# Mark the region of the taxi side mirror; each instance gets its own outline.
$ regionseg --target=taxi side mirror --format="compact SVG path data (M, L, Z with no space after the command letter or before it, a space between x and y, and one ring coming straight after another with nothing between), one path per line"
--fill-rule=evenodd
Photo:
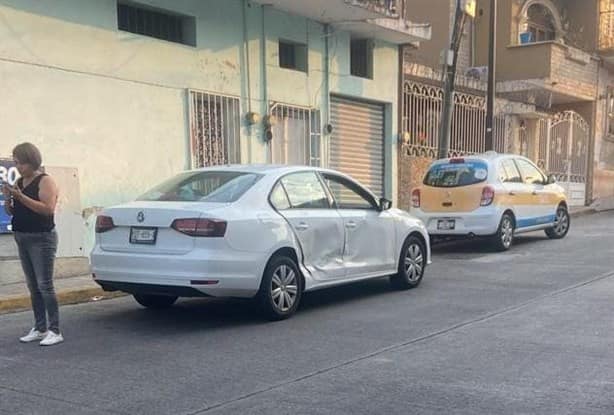
M556 182L556 176L553 174L549 174L547 178L546 183L548 185L555 184Z

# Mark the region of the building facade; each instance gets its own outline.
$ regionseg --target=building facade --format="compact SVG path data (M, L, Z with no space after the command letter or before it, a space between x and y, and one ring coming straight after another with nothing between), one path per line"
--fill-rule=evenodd
M0 123L3 127L0 156L10 157L12 146L26 140L39 144L49 169L63 178L60 211L65 213L64 240L75 239L65 250L65 256L86 255L92 244L94 214L103 207L131 200L156 183L184 169L230 163L276 163L321 165L339 169L357 177L380 195L394 199L397 194L397 150L400 44L421 42L430 36L429 25L411 24L407 18L411 10L398 1L358 0L275 0L259 1L237 0L64 0L51 3L34 0L0 0L0 83L4 98L0 102Z
M604 0L499 0L497 12L496 76L497 84L495 150L522 154L531 158L547 171L555 174L564 186L573 205L600 205L614 200L614 143L607 130L611 101L609 93L612 83L609 40L612 36L611 2ZM409 48L405 51L402 135L407 138L400 153L400 189L411 187L422 174L419 165L427 163L421 158L415 156L426 153L424 142L430 145L437 142L436 131L428 131L422 141L416 136L426 112L438 107L440 100L440 54L447 46L456 0L437 3L437 8L425 0L410 0L408 4L418 19L430 15L433 26L433 37L418 48ZM489 43L489 1L478 0L476 18L467 22L459 57L457 106L453 122L452 150L459 154L483 151L484 109ZM398 193L402 204L410 203L403 189Z

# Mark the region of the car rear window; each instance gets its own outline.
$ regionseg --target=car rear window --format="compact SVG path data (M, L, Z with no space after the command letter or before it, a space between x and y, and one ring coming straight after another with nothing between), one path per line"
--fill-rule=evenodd
M174 201L197 202L224 203L231 203L236 201L259 180L263 176L253 173L200 171L202 172L188 172L182 173L170 179L155 187L137 199L141 201Z
M488 167L486 163L478 160L465 160L443 163L439 163L432 166L425 177L424 182L425 185L435 187L456 187L472 185L485 181L488 176Z

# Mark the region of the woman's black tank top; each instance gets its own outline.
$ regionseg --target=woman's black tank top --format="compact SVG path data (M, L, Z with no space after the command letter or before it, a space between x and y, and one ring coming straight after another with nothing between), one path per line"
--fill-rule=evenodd
M14 204L12 223L12 230L16 232L32 233L49 232L55 229L54 216L42 215L33 211L15 199ZM21 190L23 194L37 201L40 201L39 194L40 183L42 179L47 174L41 174L36 177L24 189L22 177L17 181L17 185Z

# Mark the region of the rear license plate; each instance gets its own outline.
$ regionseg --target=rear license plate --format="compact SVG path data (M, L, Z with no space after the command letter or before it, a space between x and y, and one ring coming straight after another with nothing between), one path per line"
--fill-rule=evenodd
M157 228L135 227L131 227L130 234L130 243L135 244L140 244L153 245L156 243L157 235Z
M437 229L440 230L454 230L455 228L455 220L438 220L437 225Z

